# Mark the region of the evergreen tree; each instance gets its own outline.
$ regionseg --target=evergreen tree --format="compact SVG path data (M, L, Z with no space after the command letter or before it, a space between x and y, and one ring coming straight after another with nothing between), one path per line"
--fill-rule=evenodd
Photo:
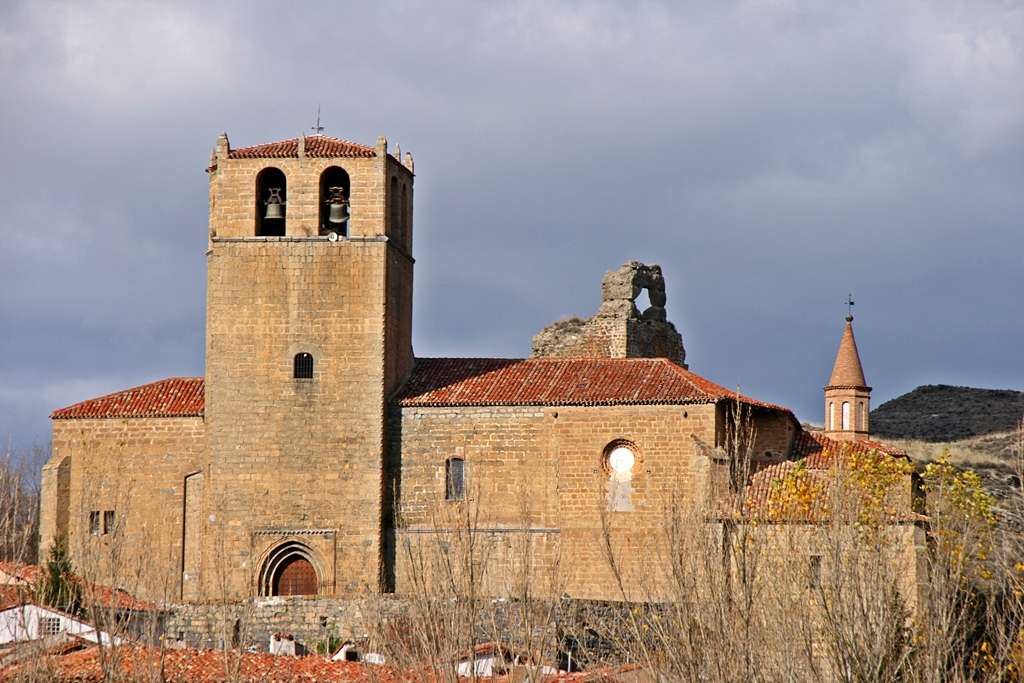
M83 612L80 587L74 574L74 567L68 552L66 537L57 536L51 545L45 573L42 579L41 594L41 601L45 604L75 616L81 616Z

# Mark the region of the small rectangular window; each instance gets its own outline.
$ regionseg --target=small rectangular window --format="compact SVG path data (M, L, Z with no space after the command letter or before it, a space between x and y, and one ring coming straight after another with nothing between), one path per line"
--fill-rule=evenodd
M109 534L114 532L115 512L112 510L108 510L103 512L103 534Z
M91 511L89 514L89 533L92 535L99 535L100 531L101 515L100 511Z
M451 458L446 461L446 500L455 501L463 500L465 493L465 483L464 460L457 458Z
M61 623L61 619L57 617L40 617L40 636L49 636L58 634L62 632Z

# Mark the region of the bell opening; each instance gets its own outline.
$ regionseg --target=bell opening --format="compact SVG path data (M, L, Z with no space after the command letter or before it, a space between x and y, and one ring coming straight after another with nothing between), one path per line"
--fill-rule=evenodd
M319 222L321 235L328 235L333 232L342 237L347 237L348 222L351 217L351 209L349 201L349 195L351 186L348 173L343 169L337 166L331 166L324 170L320 179L320 218Z
M271 167L263 170L257 177L257 200L256 213L257 219L256 236L284 236L286 228L287 184L285 174L279 169Z

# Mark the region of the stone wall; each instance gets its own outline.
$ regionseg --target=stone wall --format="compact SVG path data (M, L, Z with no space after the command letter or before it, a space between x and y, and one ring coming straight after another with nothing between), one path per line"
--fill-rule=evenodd
M152 601L179 600L185 475L199 469L204 459L204 426L202 418L134 418L130 419L54 419L53 455L47 467L43 496L46 526L40 530L43 559L55 533L66 533L74 562L89 577ZM99 513L97 533L90 532L90 514ZM108 511L113 513L112 525L103 515ZM62 529L58 520L66 520Z
M285 217L285 234L289 236L319 236L320 202L320 176L328 167L336 166L344 169L350 176L349 196L351 217L348 223L348 235L356 236L386 235L411 254L412 189L413 181L412 171L386 152L386 141L379 139L377 158L331 158L309 157L228 159L228 142L226 136L221 136L216 147L216 167L211 172L210 197L210 237L230 237L255 236L257 203L256 192L257 175L266 168L276 168L284 173L287 183ZM406 189L406 215L394 221L390 209L392 201L401 204L401 189L404 185ZM391 177L396 179L397 196L391 197Z
M682 339L672 323L667 320L665 306L666 300L664 279L658 265L647 266L637 261L629 261L617 271L608 271L602 281L602 304L597 314L587 320L574 317L557 321L534 336L532 357L597 357L618 358L641 357L664 357L686 368ZM641 313L634 304L642 290L648 290L651 306Z
M410 578L409 547L444 540L435 530L450 526L467 504L473 511L474 532L492 548L493 591L506 581L501 572L516 565L515 553L530 552L535 574L549 589L583 599L621 599L620 593L606 561L604 528L610 529L612 543L637 550L624 553L623 573L639 583L648 552L645 544L657 544L666 506L673 498L697 501L701 485L694 435L714 445L717 431L715 405L639 405L635 406L396 408L389 423L391 487L397 492L394 585L400 594ZM445 501L445 460L454 457L466 462L466 500ZM626 442L636 454L636 463L628 476L613 475L607 464L608 446Z

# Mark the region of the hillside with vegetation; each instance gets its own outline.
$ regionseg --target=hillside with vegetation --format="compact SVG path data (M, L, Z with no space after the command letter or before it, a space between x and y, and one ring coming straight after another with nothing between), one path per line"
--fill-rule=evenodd
M870 429L873 436L881 440L910 439L933 443L948 443L991 434L1014 432L1024 413L1024 392L938 385L926 385L884 403L870 413Z

